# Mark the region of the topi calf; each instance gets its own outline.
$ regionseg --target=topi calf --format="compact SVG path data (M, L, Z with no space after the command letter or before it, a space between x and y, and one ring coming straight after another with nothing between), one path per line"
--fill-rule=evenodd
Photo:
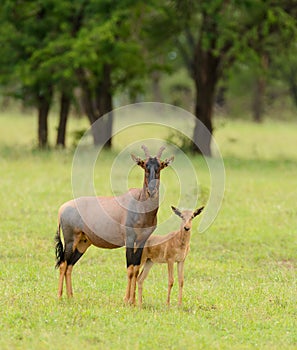
M140 307L142 304L142 299L143 283L154 263L167 263L168 267L168 284L167 305L170 305L170 296L172 287L174 282L173 271L174 263L177 262L177 266L179 287L179 293L178 304L182 305L182 291L184 280L184 263L187 255L190 249L190 241L192 221L196 216L200 214L204 207L199 208L194 211L186 210L182 211L172 206L173 212L181 218L182 222L179 230L169 233L165 236L155 235L150 236L145 245L142 256L141 264L143 268L137 280L138 286L138 300Z

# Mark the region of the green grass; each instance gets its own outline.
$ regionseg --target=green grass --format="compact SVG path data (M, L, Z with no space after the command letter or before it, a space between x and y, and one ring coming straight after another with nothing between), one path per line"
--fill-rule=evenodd
M1 171L0 192L0 349L158 349L297 349L297 287L296 282L297 206L297 151L296 124L269 122L259 125L236 121L219 125L215 134L225 161L226 185L222 208L214 224L203 234L197 232L199 218L194 226L190 252L185 265L184 302L182 308L177 308L177 284L173 288L171 309L166 308L167 275L166 266L154 266L144 286L144 306L142 310L124 305L123 299L126 283L124 249L109 251L91 247L75 267L73 275L74 299L58 301L56 297L58 273L54 268L54 237L57 219L57 210L60 204L72 197L71 178L73 150L63 151L55 150L40 152L35 149L36 117L6 114L0 116L0 167ZM168 217L170 204L175 204L179 198L177 176L172 169L165 169L161 177L166 190L159 217L161 222ZM116 152L103 152L95 170L95 184L99 193L110 194L109 173ZM192 156L191 160L198 174L202 187L200 203L206 200L209 185L208 172L203 160ZM129 186L139 186L142 181L142 172L136 168L129 174ZM126 131L125 137L119 135L115 145L116 150L135 136ZM190 201L197 195L192 187L180 196ZM56 121L52 117L50 134L53 141ZM78 128L77 120L70 125L71 130ZM131 164L126 163L120 170L130 169ZM177 217L173 229L180 225Z

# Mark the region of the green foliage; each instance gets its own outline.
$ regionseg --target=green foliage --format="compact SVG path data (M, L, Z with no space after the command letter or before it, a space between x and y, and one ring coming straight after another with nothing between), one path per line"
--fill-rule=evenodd
M293 101L297 108L297 44L296 44L288 50L280 54L273 57L271 65L272 65L272 69L273 73L271 75L271 80L281 83L285 83L284 90L288 88Z
M6 67L7 75L2 75L3 83L10 83L13 76L20 82L25 89L36 88L43 84L52 84L61 89L78 85L76 77L76 70L81 67L87 71L95 86L97 81L102 80L102 67L106 62L113 67L114 90L133 83L134 78L145 74L146 66L141 58L140 46L138 42L132 39L131 22L134 18L133 12L138 4L129 0L120 2L106 1L81 1L72 2L66 1L48 0L41 3L37 1L23 2L19 4L9 0L5 0L1 6L2 16L0 31L5 34L2 38L4 51L4 55L0 58L1 66ZM10 56L14 52L14 57Z
M168 142L178 146L182 151L186 153L190 153L192 149L192 141L186 135L179 131L175 130L170 132L166 140Z
M193 80L189 76L185 68L177 69L171 74L163 77L161 84L161 88L163 93L166 97L166 102L171 104L185 109L186 110L191 110L194 108L190 108L194 105L194 87Z
M100 88L103 84L107 64L111 72L110 94L117 96L123 92L132 97L151 98L148 82L157 70L171 74L182 71L186 66L192 83L182 77L177 83L173 77L165 87L164 102L176 104L193 110L193 106L208 88L213 84L209 90L215 91L220 78L227 80L228 70L238 62L246 65L258 74L262 74L261 60L264 53L273 63L272 67L277 66L282 80L286 81L296 102L297 93L295 73L296 11L295 7L287 0L269 1L253 0L213 1L171 0L162 3L152 0L146 2L127 0L116 1L110 0L81 0L77 1L55 0L35 0L25 1L3 0L0 5L0 42L1 46L0 67L1 93L11 95L23 100L25 104L36 106L40 96L49 98L55 92L67 91L68 95L78 86L90 94L95 106L100 99ZM210 58L217 60L216 68L206 69L203 64L211 62ZM202 99L209 107L202 109L211 111L213 97ZM290 64L286 63L287 47L294 47L290 53ZM78 77L82 70L87 81L86 87ZM202 76L207 76L206 82L207 88L201 88ZM285 52L283 59L279 59L279 52Z
M75 130L72 132L73 138L73 147L77 147L78 144L81 139L84 135L87 130L87 128L82 128L84 129Z
M264 52L276 52L276 50L284 50L293 43L297 33L296 18L296 11L294 6L289 6L286 1L282 0L274 2L264 2L260 0L228 1L219 0L208 2L184 1L175 0L171 2L176 8L178 12L175 14L179 20L174 22L181 33L180 42L182 49L181 53L192 56L196 45L200 45L204 52L211 52L221 58L222 69L226 69L236 61L259 60L259 55ZM199 60L199 56L193 59Z

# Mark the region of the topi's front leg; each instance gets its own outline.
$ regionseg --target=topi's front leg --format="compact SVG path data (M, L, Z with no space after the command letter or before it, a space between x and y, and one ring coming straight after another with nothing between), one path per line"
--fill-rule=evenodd
M143 248L137 248L136 250L133 248L128 247L126 248L127 270L127 284L126 293L124 299L125 302L130 304L135 305L135 298L136 290L137 278L139 274L141 258L142 254Z
M126 303L130 302L132 295L132 289L134 274L134 262L135 258L134 249L136 238L136 234L133 227L134 221L134 217L132 213L129 213L127 218L126 225L126 253L127 275L127 286L125 295L124 300Z
M131 231L132 230L127 230L126 247L126 254L127 274L127 286L125 295L124 300L127 304L129 302L131 294L131 288L134 270L133 264L134 246L134 236Z
M127 304L130 298L131 290L131 286L133 275L133 265L130 265L127 269L127 284L126 291L124 299L125 304L126 302Z
M129 304L134 305L136 304L136 297L135 299L136 292L136 288L137 278L139 274L140 266L141 265L135 265L137 266L133 266L133 276L132 276L130 292Z

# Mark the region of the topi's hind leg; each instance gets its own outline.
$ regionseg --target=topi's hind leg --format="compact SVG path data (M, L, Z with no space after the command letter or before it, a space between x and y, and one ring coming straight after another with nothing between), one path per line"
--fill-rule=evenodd
M65 276L66 280L66 286L68 298L73 296L72 284L72 280L71 278L73 267L75 264L82 256L91 244L89 240L87 238L83 233L81 233L77 235L75 240L72 246L72 252L70 256L68 257L67 262L67 267Z
M60 272L58 288L58 298L61 298L63 293L63 284L65 275L67 268L67 262L65 261L60 264Z
M73 267L77 261L81 258L84 253L79 251L78 248L75 248L75 250L71 256L67 263L67 268L65 276L66 280L66 288L68 297L72 297L73 295L72 284L72 280L71 278Z
M73 266L74 265L68 265L67 268L65 277L66 281L66 285L67 295L68 297L72 297L73 295L72 284L71 277Z

